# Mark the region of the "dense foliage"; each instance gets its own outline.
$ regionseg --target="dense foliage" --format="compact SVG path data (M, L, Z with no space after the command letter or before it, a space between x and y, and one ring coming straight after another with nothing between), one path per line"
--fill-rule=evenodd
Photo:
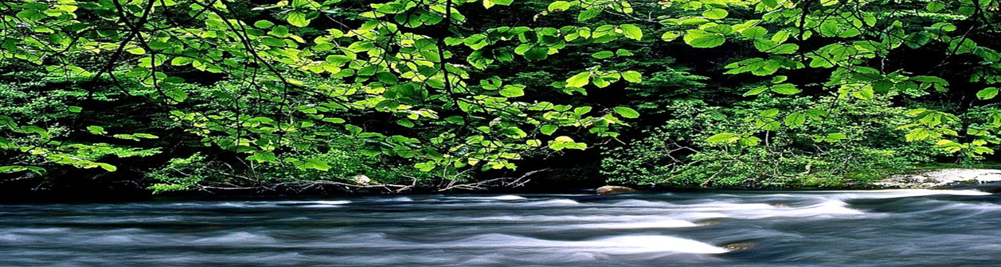
M606 0L404 0L386 1L342 0L233 1L213 0L17 0L0 3L0 112L0 186L28 180L38 188L71 180L84 168L97 178L124 172L119 178L153 191L246 189L251 190L299 190L328 187L404 191L417 188L470 189L520 185L543 168L575 169L584 175L619 183L706 187L839 186L858 184L923 163L958 161L971 164L993 154L1001 124L1001 112L994 101L1001 81L1001 30L997 21L1001 0L700 0L646 1Z

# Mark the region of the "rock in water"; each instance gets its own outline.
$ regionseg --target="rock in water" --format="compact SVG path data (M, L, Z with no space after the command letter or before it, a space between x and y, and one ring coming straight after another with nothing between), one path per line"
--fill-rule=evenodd
M716 219L705 219L707 220L702 220L694 222L698 225L703 226L711 226L718 225L722 223L720 220Z
M893 176L873 184L885 188L961 188L968 187L972 188L987 187L1001 183L1001 170L987 169L939 169L935 170L917 170L907 173Z
M619 186L605 185L607 186L603 186L596 189L596 193L600 195L615 194L635 192L636 190L632 188L623 186Z
M724 248L731 252L738 251L742 251L756 248L758 245L757 243L747 242L743 242L739 243L735 243L729 244L724 246Z
M353 177L352 176L352 181L360 185L369 185L369 184L371 181L371 179L365 175L357 175Z

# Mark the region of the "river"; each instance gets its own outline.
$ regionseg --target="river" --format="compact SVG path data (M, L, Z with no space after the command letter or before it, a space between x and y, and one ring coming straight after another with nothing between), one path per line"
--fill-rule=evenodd
M341 266L692 266L913 266L918 265L1001 266L1001 196L971 191L891 190L869 191L654 193L601 196L589 195L441 195L373 196L291 200L181 200L117 203L57 204L0 204L0 266L79 265L123 266L174 266L178 265L275 266L306 265Z

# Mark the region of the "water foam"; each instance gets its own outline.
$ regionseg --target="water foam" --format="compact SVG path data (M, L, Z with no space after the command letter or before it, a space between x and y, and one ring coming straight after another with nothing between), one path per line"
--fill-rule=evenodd
M518 200L522 200L526 199L525 197L514 195L500 195L502 196L490 197L489 197L485 199L498 200L503 200L507 201Z
M893 198L916 197L940 195L971 196L981 196L992 195L990 193L974 190L946 190L924 189L894 189L892 190L877 190L855 191L831 191L833 192L840 193L831 197L839 197L849 199L878 199Z
M306 201L302 202L298 201L289 201L275 202L274 204L281 206L291 206L310 207L314 207L318 208L323 207L336 207L344 205L351 204L353 201L341 200L337 200L333 201Z
M252 205L248 203L241 203L227 202L223 202L225 203L219 203L214 205L218 207L238 208L242 208L251 207Z
M927 200L923 200L924 204L930 204L940 206L936 208L925 210L929 212L944 211L968 211L977 214L996 211L1001 211L1001 204L989 203L967 203L961 202L929 199Z
M214 237L203 238L192 241L192 243L199 244L228 245L259 244L274 243L276 240L270 236L255 234L247 232L237 232L220 236Z
M686 253L709 254L717 254L729 252L724 248L715 246L694 240L668 236L646 235L640 236L621 236L582 242L586 246L603 247L617 249L613 252L639 253L656 252L675 252Z
M86 244L105 245L126 245L139 243L136 238L130 235L106 235L97 237L86 240L82 243Z
M319 204L328 205L344 205L352 203L351 201L343 200L339 200L337 201L316 201L315 203Z
M624 202L631 204L626 207L633 207L654 208L651 210L642 212L668 213L672 219L696 220L710 218L731 218L754 219L777 217L802 217L848 215L857 215L865 213L855 209L849 208L847 203L838 199L814 198L812 204L801 206L775 205L764 203L738 203L723 201L708 201L703 203L687 204L675 204L667 202L658 202L639 200L631 200L615 203L613 207L619 207Z
M808 217L823 216L828 217L836 215L860 215L865 213L855 209L849 208L846 202L838 200L827 200L817 204L800 207L774 207L769 209L740 213L741 217L755 219L778 217Z
M15 234L11 234L3 233L5 234L0 234L0 241L7 242L13 242L22 241L26 239L24 236Z
M576 205L580 205L580 203L574 200L570 199L549 199L551 200L546 200L542 201L527 203L528 205L537 206L548 206L546 205L555 206Z
M59 227L57 228L19 228L11 229L12 232L20 233L37 234L50 234L65 233L70 232L71 228L65 228Z
M575 226L590 229L655 229L678 228L695 227L700 226L695 223L683 220L665 219L660 220L643 221L633 222L602 223L592 224L585 224Z
M729 252L724 248L693 240L669 236L653 235L630 235L579 241L569 241L547 240L528 237L502 234L484 234L451 242L434 244L433 247L466 248L506 248L555 249L570 248L574 252L596 252L610 254L657 253L665 253L719 254Z

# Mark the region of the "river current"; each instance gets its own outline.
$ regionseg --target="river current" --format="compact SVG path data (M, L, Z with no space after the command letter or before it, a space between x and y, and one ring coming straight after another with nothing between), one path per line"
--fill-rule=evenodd
M437 195L375 196L295 200L231 200L199 201L185 200L115 203L69 204L0 204L0 266L66 265L71 266L292 266L311 265L334 266L762 266L1001 266L1001 196L974 191L891 190L871 191L656 193L601 196L587 195Z

